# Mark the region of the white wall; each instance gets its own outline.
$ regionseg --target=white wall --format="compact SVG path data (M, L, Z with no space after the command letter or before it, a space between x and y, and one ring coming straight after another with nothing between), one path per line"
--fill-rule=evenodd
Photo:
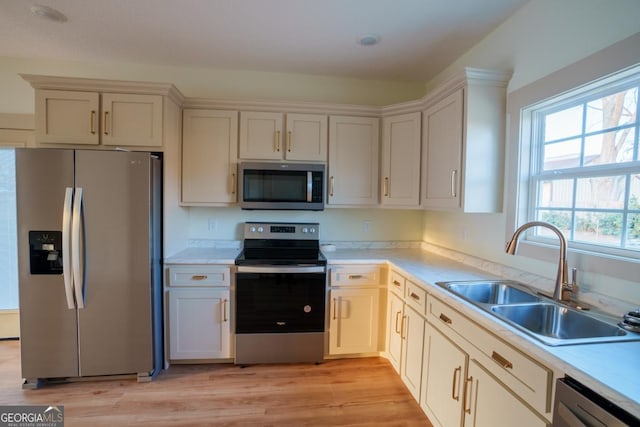
M19 74L32 74L122 80L161 82L173 83L186 97L233 99L260 99L329 102L380 106L419 98L424 95L424 84L419 82L402 82L366 80L328 76L233 70L171 67L133 64L70 62L0 57L0 113L34 113L34 92L30 85L19 76Z
M211 208L191 207L189 211L189 239L242 240L242 234L241 223L246 221L303 222L320 222L320 241L325 242L352 241L422 241L421 229L423 212L419 210L357 209L328 208L320 212L290 211L244 211L237 208ZM209 231L209 221L215 221L216 231ZM368 231L365 231L364 221L368 223Z
M640 31L640 2L636 0L532 0L427 85L428 90L435 86L449 75L466 66L486 68L513 69L513 76L508 89L510 93ZM425 212L422 235L425 241L535 273L554 278L557 266L553 263L541 262L522 256L507 256L504 252L504 245L508 239L505 214L457 214L438 212ZM591 273L580 276L583 291L606 295L634 305L640 305L640 283L623 280L601 274Z

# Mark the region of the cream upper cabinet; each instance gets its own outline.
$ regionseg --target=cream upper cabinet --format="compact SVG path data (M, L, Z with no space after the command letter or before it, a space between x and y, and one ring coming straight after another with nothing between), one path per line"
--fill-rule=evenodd
M184 109L183 116L182 159L181 178L181 204L186 205L228 205L236 202L237 172L237 161L238 111L194 109Z
M239 157L244 160L282 160L327 162L327 116L319 114L306 114L286 113L286 128L283 128L283 114L270 112L250 112L242 111L240 115Z
M428 97L422 120L422 206L427 209L454 210L483 213L500 212L502 208L504 160L504 145L506 102L506 87L510 73L466 69L463 76L453 80Z
M162 96L157 95L105 93L101 95L102 100L101 123L101 140L104 145L119 146L132 146L159 147L163 145L163 101Z
M261 112L248 112L242 111L240 117L239 157L242 159L256 159L279 160L283 158L285 149L283 142L283 117L282 113Z
M423 125L424 134L423 175L423 206L429 208L448 208L455 209L460 206L460 178L462 163L463 122L463 91L459 90L439 102L424 112Z
M299 114L286 113L286 128L284 158L287 160L326 162L328 141L327 136L327 115Z
M36 122L36 129L35 138L38 143L50 143L98 145L100 141L100 127L99 123L100 107L99 93L89 92L51 90L37 90L35 110Z
M159 95L89 92L79 91L54 90L36 90L36 131L35 138L37 143L50 144L124 146L159 147L163 146L163 97Z
M387 206L410 207L419 207L420 181L421 125L421 112L416 112L383 118L382 143L382 165L380 186L381 190L381 204Z
M379 146L379 119L366 117L330 116L329 123L328 206L362 206L378 204Z

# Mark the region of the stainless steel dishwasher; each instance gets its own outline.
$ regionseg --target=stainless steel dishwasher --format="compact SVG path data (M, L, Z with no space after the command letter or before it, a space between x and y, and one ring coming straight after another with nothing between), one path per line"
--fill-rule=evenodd
M596 427L640 426L640 420L628 412L614 404L587 387L570 377L557 379L553 420L553 427Z

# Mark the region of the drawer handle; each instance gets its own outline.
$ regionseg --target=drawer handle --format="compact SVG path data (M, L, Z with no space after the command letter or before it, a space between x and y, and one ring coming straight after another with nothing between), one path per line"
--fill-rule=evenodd
M350 280L361 279L363 278L363 275L359 274L355 274L353 275L349 275L348 277Z
M447 324L452 324L452 320L442 313L439 316L440 320Z
M223 322L227 322L228 321L227 312L227 299L224 299L222 303L223 305Z
M415 294L416 293L411 292L410 297L415 300L418 301L420 301L420 299L419 295Z
M191 279L194 280L198 281L207 279L208 276L206 275L192 275Z
M91 110L90 119L90 133L92 134L96 134L95 122L96 120L96 112L95 110Z
M502 356L498 353L494 351L492 353L492 359L499 363L501 366L507 369L511 369L513 368L513 364L507 359Z
M109 116L109 112L105 110L104 114L103 133L104 135L108 135L109 133L108 120Z
M337 320L337 299L335 298L333 298L333 320Z
M401 339L405 339L406 338L404 335L405 327L406 319L407 321L407 316L402 316L401 326L401 330L400 335Z
M460 366L455 369L454 370L453 374L452 387L452 391L451 396L453 400L459 401L460 397L459 392L459 387L457 387L459 374L461 374L461 366ZM458 392L457 394L456 396L456 392Z
M396 280L393 280L392 284L393 282L393 286L394 285L398 287L402 286L401 285L401 283Z

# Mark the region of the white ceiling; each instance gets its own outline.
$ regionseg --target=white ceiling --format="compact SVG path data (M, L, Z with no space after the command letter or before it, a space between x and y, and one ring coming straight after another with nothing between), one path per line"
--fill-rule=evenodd
M120 62L176 66L237 69L345 76L370 79L427 81L455 60L529 0L70 0L0 0L0 56L103 62ZM30 13L30 6L37 3L55 8L68 18L65 23L51 22ZM360 35L376 33L381 39L377 46L360 46L357 42Z

